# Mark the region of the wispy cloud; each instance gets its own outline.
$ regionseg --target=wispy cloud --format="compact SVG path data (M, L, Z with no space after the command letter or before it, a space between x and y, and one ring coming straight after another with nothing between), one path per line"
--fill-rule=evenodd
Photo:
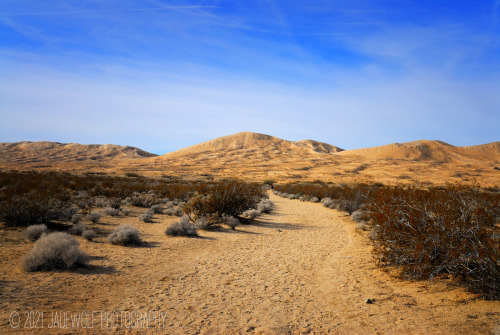
M124 8L102 9L88 9L72 10L68 10L41 12L12 12L8 13L4 12L0 12L0 16L7 16L11 17L20 16L54 16L74 14L88 14L103 13L132 12L146 12L166 10L172 10L195 9L207 9L216 8L216 6L209 6L193 5L191 6L162 6L158 7L136 8Z

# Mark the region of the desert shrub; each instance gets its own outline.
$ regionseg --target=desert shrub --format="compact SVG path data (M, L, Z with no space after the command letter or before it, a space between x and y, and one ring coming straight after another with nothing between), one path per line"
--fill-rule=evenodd
M139 220L140 220L146 223L150 223L154 221L151 220L153 219L153 215L149 213L145 213L139 216Z
M261 185L253 183L246 183L235 180L226 180L208 185L202 185L198 190L199 195L192 198L183 208L185 213L194 221L198 218L203 217L207 217L210 223L220 222L223 216L238 216L246 210L250 208L255 208L260 199L264 196L264 191Z
M164 209L162 205L159 204L151 206L150 210L152 213L153 214L162 214Z
M101 197L96 197L93 199L93 203L95 207L103 208L107 206L107 200L105 198Z
M329 198L331 197L326 197L321 200L321 204L322 203L324 207L331 208L333 208L335 204L334 203L333 199Z
M71 221L73 224L77 224L82 220L83 216L82 214L75 214L71 217Z
M15 226L20 227L38 224L50 223L52 221L67 218L72 208L70 204L63 200L64 194L60 191L55 191L48 189L23 190L19 191L14 186L12 189L4 190L2 196L0 196L0 220L5 222L9 226Z
M242 216L251 220L252 220L261 215L261 212L255 209L251 209L242 213Z
M131 211L130 209L122 209L120 210L123 215L128 216L130 215Z
M240 223L240 221L236 218L232 216L228 216L224 218L225 224L229 226L230 228L234 230Z
M267 199L262 199L257 205L257 210L262 213L269 213L274 209L274 205L271 200Z
M102 215L101 213L96 211L93 211L89 213L86 218L93 223L98 223Z
M395 266L403 277L421 279L431 278L444 273L451 274L476 291L481 292L485 297L500 298L500 228L494 224L499 214L500 196L481 192L477 187L453 186L445 188L424 190L415 188L383 188L376 192L373 202L368 206L373 224L374 251L380 265Z
M360 210L356 210L351 214L351 218L356 222L360 223L361 222L365 222L369 220L369 215L366 211Z
M79 244L74 238L67 234L62 232L57 232L46 235L43 235L35 244L29 255L24 258L23 265L24 270L31 272L36 271L58 269L69 269L86 265L88 258L79 248Z
M200 229L206 230L211 228L212 225L210 224L209 220L205 217L201 217L196 220L194 224L195 226L195 228ZM190 218L185 218L188 219Z
M83 231L86 229L86 225L81 223L77 224L75 224L70 228L68 232L73 235L77 235L78 236L82 235Z
M173 208L167 208L166 210L165 208L164 214L171 216L174 216L175 214L175 209Z
M155 199L153 195L149 194L133 194L131 198L130 199L132 205L138 207L143 207L148 208L152 206L155 202Z
M110 197L112 198L108 198L108 206L114 209L120 209L122 201L120 198L114 197Z
M43 234L44 234L48 233L48 229L46 225L44 224L40 224L38 225L32 225L27 227L23 232L26 237L31 241L36 241Z
M184 210L180 207L179 207L175 209L174 214L176 216L181 217L185 215Z
M118 245L140 245L143 243L140 236L140 232L135 228L128 224L123 225L119 226L108 236L108 240L111 244Z
M313 197L309 199L310 202L317 203L320 201L317 197Z
M82 232L81 236L87 240L92 241L96 236L96 234L94 230L90 229L86 229Z
M326 207L340 210L348 212L350 214L363 206L369 200L371 196L369 196L379 188L373 186L361 184L356 184L348 185L344 184L340 185L330 185L323 183L305 183L301 184L285 184L276 186L279 195L292 199L299 198L299 194L306 198L317 200L313 198L321 199L322 204Z
M107 207L103 209L105 215L112 216L119 216L120 214L120 210L115 208L109 207Z
M189 221L189 219L185 217L184 217L179 221L174 223L167 228L165 232L166 235L174 237L176 236L197 237L198 235L195 225Z

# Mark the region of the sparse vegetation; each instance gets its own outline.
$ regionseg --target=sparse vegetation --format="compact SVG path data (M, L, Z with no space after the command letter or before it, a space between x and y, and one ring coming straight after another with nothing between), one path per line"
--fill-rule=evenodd
M48 233L48 229L46 225L44 224L41 224L37 225L32 225L27 227L24 231L24 235L31 241L35 241L41 237L43 233L44 234Z
M236 218L232 216L227 216L229 217L225 217L225 224L229 226L230 228L234 230L240 223L240 221Z
M372 234L375 247L374 251L380 265L396 267L403 277L417 279L428 279L444 274L450 274L466 285L489 298L500 298L500 228L497 221L500 216L500 195L481 192L478 187L451 186L443 189L426 189L389 187L381 189L376 193L372 202L368 207L376 233Z
M268 199L262 199L257 205L257 209L259 212L268 214L269 213L274 209L274 204Z
M164 209L162 205L160 204L155 205L151 206L151 207L149 211L153 214L162 214Z
M83 266L87 263L88 257L79 248L79 244L74 238L67 234L62 232L57 232L41 236L39 240L38 239L29 255L24 258L23 265L24 270L30 272L57 269L71 269L79 266Z
M140 220L146 223L150 223L153 222L153 215L149 213L145 213L139 216L139 220Z
M86 219L92 222L93 223L98 223L100 219L102 216L101 212L95 211L93 211L87 215Z
M129 224L119 225L108 237L108 241L112 244L117 245L129 246L127 245L142 245L142 241L139 230L133 227Z
M420 188L407 186L361 185L289 184L276 186L276 194L292 199L298 196L321 198L322 204L326 207L346 211L357 224L357 230L370 230L369 235L375 246L374 250L379 265L396 270L402 277L414 279L427 279L444 275L452 275L455 279L488 298L500 299L500 195L481 188L461 185Z
M166 229L165 234L172 237L180 236L191 237L197 237L198 235L196 228L194 224L190 222L189 218L185 217L183 217L180 221L176 222L171 225ZM201 221L200 224L202 223Z
M89 241L92 241L96 236L96 234L94 230L90 229L86 229L81 233L82 237Z
M78 224L74 224L69 230L69 232L70 234L80 236L87 228L85 224L80 223Z
M252 220L261 215L261 212L255 209L251 209L242 213L242 216L248 219Z
M265 195L261 185L241 182L236 180L226 180L210 185L203 185L198 190L198 195L194 197L183 207L184 211L194 223L198 218L207 217L209 224L216 224L222 222L224 216L239 216L245 211L251 208L255 208L259 201Z
M111 216L115 217L120 215L121 211L118 209L110 207L107 207L103 209L105 215Z

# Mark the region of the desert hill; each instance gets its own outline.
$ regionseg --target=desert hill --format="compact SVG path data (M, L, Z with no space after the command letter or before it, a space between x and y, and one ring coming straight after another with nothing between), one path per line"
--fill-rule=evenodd
M137 159L157 156L156 155L134 147L113 145L109 144L101 145L85 145L74 143L67 144L63 143L46 141L34 142L25 141L14 143L0 143L0 158L2 162L23 164L28 163L53 163L72 162L103 161Z
M440 141L419 140L414 142L396 143L375 147L344 151L341 155L350 156L359 156L368 159L403 160L420 161L433 161L446 163L457 162L467 162L475 160L480 160L496 162L500 161L500 142L495 142L487 144L467 147L457 147L447 143Z
M282 152L280 153L291 152L297 150L301 151L303 148L305 152L332 153L343 151L344 150L329 144L310 140L306 140L294 142L281 139L269 135L247 132L241 132L233 135L224 136L170 153L162 155L168 157L182 155L188 155L212 152L220 150L229 150L227 151L242 150L253 152L256 150Z
M320 180L328 182L432 183L437 184L452 182L476 182L497 187L500 183L500 161L500 142L464 147L459 147L439 141L422 140L404 143L397 143L364 149L344 150L329 144L311 140L289 141L267 135L247 132L235 134L218 138L159 156L149 153L137 148L112 145L88 145L39 142L0 143L0 169L15 169L61 170L73 172L100 172L122 174L131 172L149 176L166 176L196 179L235 177L247 180L303 181Z

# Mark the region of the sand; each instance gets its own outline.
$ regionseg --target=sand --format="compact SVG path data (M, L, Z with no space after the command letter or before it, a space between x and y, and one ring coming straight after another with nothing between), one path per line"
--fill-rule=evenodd
M428 334L500 334L500 302L478 300L475 295L444 281L428 282L411 282L394 279L375 266L367 236L355 230L356 225L346 214L326 208L318 204L280 198L269 194L276 207L275 212L260 217L255 224L238 226L235 231L228 229L201 233L202 238L170 238L162 234L168 223L178 219L163 215L155 215L155 223L141 223L137 218L144 210L135 209L131 218L104 217L94 228L106 233L122 222L130 222L142 232L147 246L134 248L109 245L102 236L94 243L79 238L81 249L93 257L90 268L69 272L23 273L19 266L21 259L32 247L24 238L19 230L1 230L0 286L1 300L1 333L16 333L7 322L12 311L45 311L48 324L50 313L56 311L146 311L162 313L162 321L144 329L102 329L98 323L93 329L30 329L29 333L110 333L221 334ZM375 303L367 304L366 299L372 299Z
M300 182L320 180L324 182L343 183L365 183L442 185L448 183L478 183L484 186L497 187L500 183L500 142L466 147L457 147L443 142L423 140L405 143L397 143L376 147L344 151L336 146L311 140L297 141L288 141L267 135L245 132L222 137L159 156L145 152L137 148L108 145L87 145L38 142L0 143L0 169L7 170L67 171L73 173L85 173L90 172L123 175L131 173L160 178L179 177L185 179L215 179L233 177L251 181Z

